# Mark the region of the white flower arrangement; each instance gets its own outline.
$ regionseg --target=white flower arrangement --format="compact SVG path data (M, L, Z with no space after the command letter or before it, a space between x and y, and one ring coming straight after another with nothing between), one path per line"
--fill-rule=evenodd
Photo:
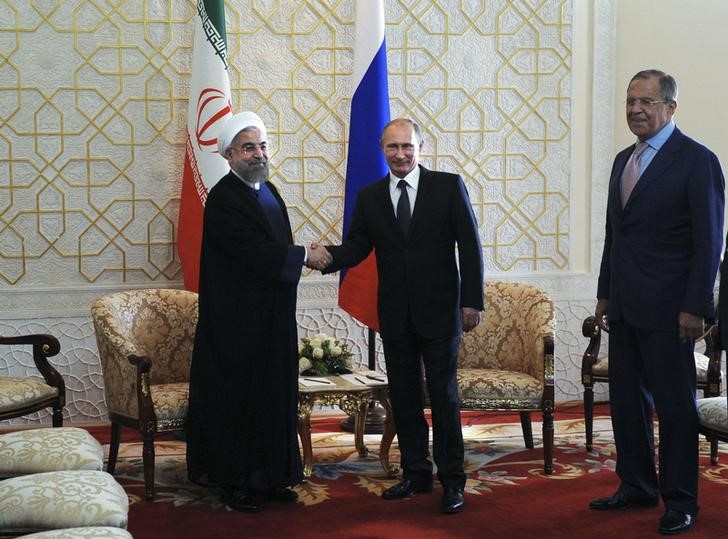
M320 334L310 338L301 338L299 345L299 372L306 375L321 376L332 374L344 374L350 372L352 354L348 349L348 345L344 342L324 334Z

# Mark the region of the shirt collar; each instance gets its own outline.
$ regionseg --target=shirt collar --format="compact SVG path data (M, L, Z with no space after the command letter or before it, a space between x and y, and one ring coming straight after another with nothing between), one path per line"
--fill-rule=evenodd
M389 174L390 182L390 189L396 189L400 179L404 179L408 184L411 188L417 191L420 177L420 168L418 164L414 169L407 174L404 178L400 178L394 175L390 170Z
M674 121L671 120L659 131L652 137L643 142L647 142L650 147L658 151L667 140L671 136L674 131L676 127Z
M260 191L260 182L250 182L244 179L239 175L232 169L231 168L231 172L239 179L248 187L256 191Z

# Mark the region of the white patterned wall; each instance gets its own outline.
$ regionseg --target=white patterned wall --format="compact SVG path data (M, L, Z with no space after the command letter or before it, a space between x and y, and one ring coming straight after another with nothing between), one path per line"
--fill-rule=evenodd
M48 332L60 337L63 352L55 362L67 381L69 395L66 413L72 424L105 420L103 385L88 308L95 297L122 288L181 286L181 273L174 245L181 176L194 10L193 0L80 0L48 1L6 0L0 3L0 334ZM493 0L486 2L451 0L385 0L392 115L415 118L426 132L424 164L464 175L479 222L487 278L528 280L547 289L557 302L556 379L558 401L580 398L579 368L585 340L581 335L581 320L592 311L595 283L590 261L599 250L605 192L598 184L611 165L611 96L589 116L575 120L573 63L574 51L573 0ZM288 203L297 242L340 242L352 58L353 0L226 0L230 70L234 108L257 110L270 128L272 177ZM299 293L301 335L326 331L347 338L366 362L365 329L336 307L336 279L305 272ZM594 93L611 91L614 2L602 0L582 20L594 43ZM596 182L592 191L590 178L572 177L574 123L600 128L591 164ZM0 374L28 372L28 353L0 354ZM585 220L572 222L574 206L591 208ZM573 181L588 182L590 189L573 189Z

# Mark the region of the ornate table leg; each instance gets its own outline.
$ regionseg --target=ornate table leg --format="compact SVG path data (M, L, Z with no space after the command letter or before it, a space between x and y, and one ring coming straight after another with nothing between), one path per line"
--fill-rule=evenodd
M380 444L380 462L387 475L391 477L396 476L399 471L399 467L395 465L390 465L389 460L389 452L396 430L387 388L383 388L380 393L379 400L384 407L386 414L386 419L384 425L384 429Z
M307 395L299 394L298 417L298 431L303 451L303 472L305 478L309 478L312 474L313 454L312 450L311 431L310 417L312 412L314 399Z
M365 428L368 404L370 404L365 400L360 403L359 409L355 416L355 446L358 452L360 458L366 457L368 454L368 450L364 443L363 436Z

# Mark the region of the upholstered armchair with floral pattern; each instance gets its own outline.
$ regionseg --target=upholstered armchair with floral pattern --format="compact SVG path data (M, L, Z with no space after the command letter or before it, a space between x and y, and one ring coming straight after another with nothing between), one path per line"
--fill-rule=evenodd
M112 427L110 449L107 470L113 474L118 454L122 425L140 430L143 437L143 456L146 497L151 500L154 495L154 437L157 432L184 430L187 411L190 364L198 313L197 294L183 290L163 289L146 289L115 293L99 298L91 309L104 379L105 397Z
M28 376L0 376L0 420L4 420L22 416L48 408L52 408L52 423L54 427L60 427L63 423L62 411L65 404L65 386L63 378L55 368L49 363L48 358L58 354L60 350L60 343L54 336L43 334L32 334L16 336L0 336L0 353L4 359L5 363L10 363L14 350L18 350L23 345L32 347L32 358L37 371Z
M593 446L593 414L594 400L593 389L594 383L609 383L608 369L609 365L608 352L601 350L602 331L593 315L584 320L582 327L582 334L590 340L582 358L581 378L584 387L583 400L585 421L586 447L587 451L591 451ZM721 394L722 381L723 375L721 371L721 351L717 344L718 330L718 325L710 325L701 339L698 345L702 351L694 351L697 379L697 390L702 390L705 398L715 397ZM711 439L711 461L717 464L718 444L716 439Z
M543 418L544 472L549 475L553 470L554 359L554 342L555 322L553 302L544 291L532 285L514 282L485 282L485 311L483 320L474 330L463 334L459 356L458 381L462 410L516 411L520 414L525 443L528 448L534 448L530 412L542 412Z
M728 399L725 397L716 396L697 399L697 407L699 422L699 433L704 434L711 444L711 463L714 465L718 464L718 456L717 445L718 441L728 442Z

